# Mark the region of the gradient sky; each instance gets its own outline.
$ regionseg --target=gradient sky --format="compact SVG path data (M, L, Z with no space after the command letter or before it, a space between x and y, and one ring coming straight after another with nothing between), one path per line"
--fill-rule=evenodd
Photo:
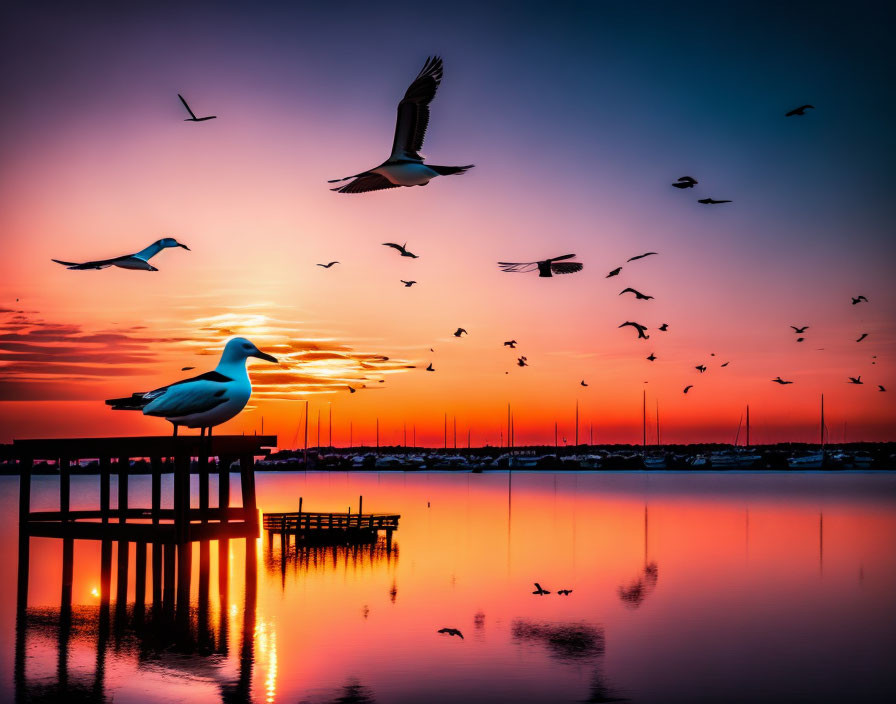
M248 409L218 432L273 432L292 447L309 398L313 442L318 412L334 414L334 442L373 442L375 418L380 417L382 443L401 442L403 424L416 425L418 443L441 443L444 412L477 444L498 442L508 403L514 406L517 444L553 441L553 420L572 443L574 403L580 402L583 435L599 442L641 442L641 391L647 389L651 434L658 403L664 441L733 440L745 404L750 403L754 442L817 439L819 396L825 394L830 440L896 440L894 244L894 59L889 33L896 13L882 3L836 4L582 3L520 4L258 6L23 5L2 9L0 167L0 442L16 437L168 433L161 420L110 411L101 400L181 379L181 367L211 368L226 337L241 333L285 361L279 369L251 363L256 392ZM349 196L329 192L326 181L374 166L389 154L398 100L430 53L444 56L445 70L423 151L434 164L477 164L470 173L416 188ZM86 260L137 251L161 236L175 236L193 250L165 250L153 262L160 272L67 271L49 259ZM572 252L586 264L583 273L549 279L499 272L495 261L536 259ZM178 91L213 122L186 123ZM379 245L404 241L421 258L410 261ZM647 342L617 325L635 319L651 328ZM668 184L685 173L701 181L696 189L680 192ZM647 303L616 295L628 285L657 297ZM784 118L784 112L806 102L818 107L803 117ZM735 202L711 208L695 202L707 195ZM660 255L625 265L629 257L652 249ZM798 344L791 325L811 326ZM335 259L343 263L325 271L314 264ZM471 333L459 341L450 335L458 325ZM770 383L777 374L796 383L787 387ZM530 367L515 367L516 353L527 355ZM865 386L847 385L847 377L862 374ZM606 280L606 272L624 263L621 276ZM870 302L853 307L849 297L861 294Z

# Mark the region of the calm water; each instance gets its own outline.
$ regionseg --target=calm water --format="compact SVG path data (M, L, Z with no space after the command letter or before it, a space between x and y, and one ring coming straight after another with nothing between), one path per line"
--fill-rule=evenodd
M258 503L262 511L295 511L302 495L305 510L344 511L364 494L364 510L402 514L391 555L380 547L281 555L279 540L270 548L266 537L248 543L256 558L246 560L246 541L230 540L222 572L216 542L209 547L211 574L208 604L199 599L199 548L194 549L194 640L191 653L176 645L172 633L132 628L131 614L114 620L111 630L98 627L100 545L88 540L75 544L74 621L67 638L58 630L61 546L58 540L32 538L29 607L24 643L16 648L15 585L17 478L0 478L0 506L7 517L0 538L0 699L52 700L64 690L68 699L131 702L369 702L390 703L453 702L878 702L896 693L896 474L516 474L509 494L507 474L258 474ZM72 508L89 508L97 503L98 478L73 477ZM59 490L51 477L34 479L33 508L55 509ZM149 477L131 478L131 505L149 505ZM460 628L465 639L437 634L442 627ZM532 595L536 580L553 594Z

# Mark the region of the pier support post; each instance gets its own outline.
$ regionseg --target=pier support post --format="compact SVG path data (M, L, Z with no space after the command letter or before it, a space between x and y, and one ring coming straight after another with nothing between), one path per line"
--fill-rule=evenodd
M19 468L19 531L18 554L17 595L17 610L19 617L24 618L27 606L29 572L30 540L28 521L30 512L31 476L33 465L33 460L29 458L21 461Z
M199 471L199 499L200 519L203 524L208 523L209 495L209 476L208 447L204 447L201 454L198 459Z
M71 615L73 572L73 568L74 556L73 552L74 542L73 538L65 537L63 541L62 574L62 587L61 596L60 617L63 622L69 619Z
M189 540L190 478L190 457L181 455L175 459L174 498L175 531L176 541L179 545Z
M61 520L65 522L69 521L70 503L70 463L68 459L64 458L59 460L60 484L60 506Z
M143 620L145 604L146 586L147 558L147 542L140 541L135 544L135 595L134 618L137 623L141 623Z
M190 594L192 571L192 544L190 541L177 544L177 582L176 617L178 631L183 635L188 634L190 622Z
M164 609L170 613L173 612L174 601L176 552L176 546L172 543L165 543L163 546L164 566L163 601Z
M256 530L258 525L258 515L255 491L254 459L252 455L242 455L240 459L242 497L244 520Z
M228 456L221 456L218 462L218 474L219 478L218 491L218 507L223 510L220 520L223 523L228 522L229 518L227 514L230 506L230 469L233 458Z
M110 457L106 456L100 458L100 503L101 519L102 523L109 523L110 501L110 486L111 462Z

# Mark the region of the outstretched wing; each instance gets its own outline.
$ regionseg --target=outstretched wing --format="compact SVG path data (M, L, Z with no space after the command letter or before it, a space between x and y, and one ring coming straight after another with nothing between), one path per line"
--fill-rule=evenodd
M129 255L126 256L113 258L112 259L91 261L82 263L65 262L60 260L52 259L55 262L65 266L71 270L80 270L101 269L106 268L115 264L115 262L128 258Z
M555 274L568 274L577 272L583 270L583 264L578 262L563 262L557 263L555 262L551 264L551 271Z
M398 106L396 127L390 160L407 159L421 161L422 157L418 153L422 146L429 120L429 104L433 99L443 74L443 65L440 57L429 57Z
M629 262L634 261L651 255L655 255L658 253L654 252L649 252L639 255L637 255L627 260Z
M534 271L538 266L537 262L516 263L504 262L498 262L499 267L505 272L514 273Z
M185 99L179 94L178 95L178 96L181 101L188 112L194 120L197 119L195 115L191 109L190 108Z
M395 188L400 184L394 184L382 175L370 173L359 176L346 185L330 189L340 193L360 193Z

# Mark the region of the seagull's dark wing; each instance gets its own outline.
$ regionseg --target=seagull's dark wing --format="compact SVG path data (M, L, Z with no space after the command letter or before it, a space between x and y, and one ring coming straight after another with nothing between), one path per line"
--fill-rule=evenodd
M179 93L178 96L181 101L188 112L194 120L197 119L196 116L190 108L185 99Z
M103 260L98 260L81 263L64 262L64 261L52 259L52 261L63 265L72 270L79 270L102 269L113 265L117 262L128 258L132 255L124 255L124 256Z
M346 185L330 189L340 193L360 193L387 189L396 188L400 184L394 184L382 175L370 173L359 176Z
M649 252L639 255L637 255L627 260L629 262L634 261L651 255L655 255L658 253L654 252Z
M504 262L498 262L499 267L505 272L509 272L513 273L520 272L527 272L534 271L537 267L537 262L516 263Z
M423 160L418 152L422 147L429 120L429 104L433 99L443 74L443 65L440 57L429 57L398 106L396 127L390 161L402 159Z
M555 274L568 274L577 272L583 270L583 264L578 262L552 262L551 267L551 271Z
M547 260L548 261L553 262L570 259L575 257L577 255L573 254L567 254L565 255L560 256L556 257L553 257Z

